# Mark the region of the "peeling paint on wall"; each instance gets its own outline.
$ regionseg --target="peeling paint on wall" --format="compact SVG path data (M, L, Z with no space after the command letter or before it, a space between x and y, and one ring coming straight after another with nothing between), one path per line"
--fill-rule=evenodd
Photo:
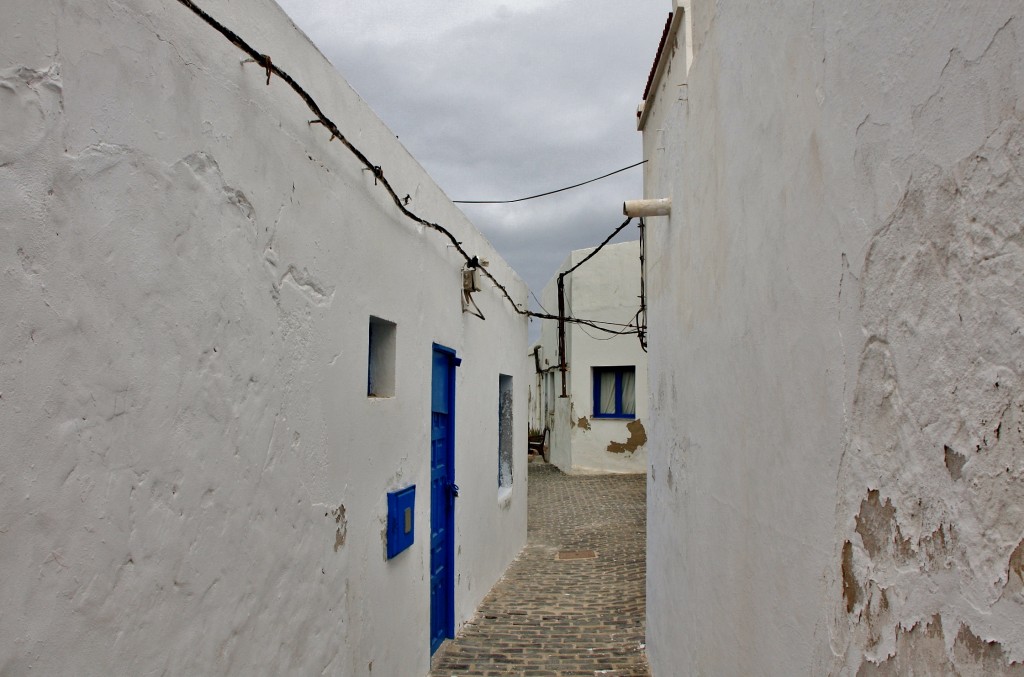
M903 538L899 525L896 520L896 511L888 498L882 504L877 490L870 490L866 499L862 501L860 510L855 518L857 526L856 530L869 557L875 559L884 553L891 557L905 560L913 554L909 539Z
M607 450L612 453L632 453L646 444L647 440L646 432L642 422L638 419L629 422L626 427L630 435L625 442L612 442L608 445Z
M644 103L645 198L673 197L673 213L649 226L648 280L653 414L649 420L648 654L655 674L1016 674L1024 657L1024 180L1024 10L1019 3L950 2L927 8L891 1L901 20L888 22L874 5L786 0L739 11L725 3L682 1L699 44L687 65L684 30L655 95Z
M1020 596L1024 588L1024 540L1022 540L1013 551L1010 556L1007 568L1006 582L1001 595L1009 594L1024 604L1024 597Z
M862 592L854 574L853 559L853 550L851 541L846 541L843 546L842 563L843 594L846 601L846 607L847 613L852 613L857 604L861 599Z
M347 532L347 527L346 510L344 504L339 504L339 506L329 512L329 516L333 517L337 526L334 545L334 552L337 552L345 543Z
M947 445L944 445L944 461L951 478L955 481L961 479L963 468L967 461L966 457L958 453Z
M916 621L908 630L901 626L896 629L896 652L879 663L864 661L857 672L858 677L875 677L918 674L951 674L975 677L986 677L992 675L1024 676L1024 665L1009 661L1001 644L995 641L987 641L980 638L966 625L961 625L952 643L952 650L947 649L947 641L941 616L936 614L926 621Z
M958 658L947 665L944 651L936 653L949 609L935 599L935 590L970 590L977 606L995 611L1004 587L1015 584L1012 563L1024 533L1024 494L1021 437L1004 434L1019 424L1024 344L1018 332L1023 315L1020 272L1024 267L1019 204L1024 203L1024 119L1010 117L990 133L985 143L947 172L925 167L911 179L892 217L873 240L864 264L861 304L867 337L851 413L855 433L842 477L847 481L881 482L861 500L854 523L865 558L854 570L896 593L891 623L903 628L921 608L943 616L907 632L877 627L878 619L851 617L852 638L870 657L876 650L896 652L878 668L921 660L946 669L967 665L1008 670L999 641L1013 637L1011 630L966 608L960 611L989 635L983 643L966 624L957 634ZM843 550L844 609L850 614L847 553ZM895 648L874 645L871 636L897 636ZM929 335L943 337L923 352L920 347ZM1013 660L1024 660L1024 645L1016 645Z

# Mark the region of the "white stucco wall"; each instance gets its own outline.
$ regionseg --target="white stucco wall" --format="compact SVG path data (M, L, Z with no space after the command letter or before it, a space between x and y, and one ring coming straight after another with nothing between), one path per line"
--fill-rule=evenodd
M456 506L456 620L463 623L526 540L526 397L517 400L513 493L499 504L497 482L498 378L502 373L527 383L526 323L489 287L476 295L486 322L460 312L461 261L441 237L405 220L348 151L313 124L306 106L275 76L268 87L264 71L177 2L150 0L83 2L16 0L4 3L0 30L0 391L0 674L426 675L428 668L429 413L432 341L457 349L456 479L462 490ZM271 1L206 0L202 6L296 78L423 216L447 225L524 304L527 289L329 64ZM388 399L366 398L368 316L397 323L396 395ZM386 491L416 484L416 544L390 562L384 559Z
M1019 1L923 3L808 3L797 0L761 5L735 0L693 0L693 62L687 75L680 30L670 68L661 80L643 131L646 197L672 197L672 216L649 220L650 359L651 391L647 648L655 675L788 674L1019 674L1024 656L1024 482L1024 219L1024 8Z
M538 371L537 363L541 358L539 342L530 346L529 361L533 372L528 385L528 403L529 429L531 433L543 432L545 423L544 418L545 414L544 407L543 374ZM535 356L534 350L539 351Z
M647 463L645 422L648 416L647 357L634 333L613 337L598 330L570 323L566 330L568 364L567 383L568 398L556 401L552 439L551 460L564 471L577 473L622 472L629 473L646 472ZM565 278L566 312L573 317L623 324L631 322L639 307L640 285L639 241L611 244ZM636 416L634 420L594 418L593 413L593 389L592 368L596 366L631 366L636 368ZM540 344L548 366L558 367L557 321L543 320ZM544 306L555 313L558 306L557 273L541 293ZM560 268L559 273L573 267L592 252L591 248L573 251ZM556 367L554 372L557 395L561 393L561 379Z

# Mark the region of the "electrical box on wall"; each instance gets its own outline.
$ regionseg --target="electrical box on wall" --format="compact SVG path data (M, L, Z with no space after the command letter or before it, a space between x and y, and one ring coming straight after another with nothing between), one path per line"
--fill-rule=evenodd
M388 509L387 526L387 541L386 546L387 558L391 559L412 545L414 540L415 484L400 490L388 493L387 498Z
M481 291L481 285L479 268L463 268L463 283L465 292L476 292Z

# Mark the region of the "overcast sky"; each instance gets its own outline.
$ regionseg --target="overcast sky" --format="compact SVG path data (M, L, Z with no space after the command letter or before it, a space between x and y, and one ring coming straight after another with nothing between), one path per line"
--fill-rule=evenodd
M671 4L667 0L277 0L453 200L514 199L583 181L642 160L641 139L634 118ZM570 251L598 244L622 220L621 201L641 197L642 171L639 167L582 188L514 205L462 205L463 210L537 295ZM620 239L636 238L632 227Z

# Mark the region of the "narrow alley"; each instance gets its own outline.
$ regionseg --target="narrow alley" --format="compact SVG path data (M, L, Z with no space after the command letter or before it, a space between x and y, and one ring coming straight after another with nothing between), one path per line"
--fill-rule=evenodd
M581 675L649 676L644 650L645 610L646 479L644 475L567 476L552 465L529 464L529 513L527 545L483 602L475 618L462 628L457 638L441 648L435 658L432 677L463 675Z

